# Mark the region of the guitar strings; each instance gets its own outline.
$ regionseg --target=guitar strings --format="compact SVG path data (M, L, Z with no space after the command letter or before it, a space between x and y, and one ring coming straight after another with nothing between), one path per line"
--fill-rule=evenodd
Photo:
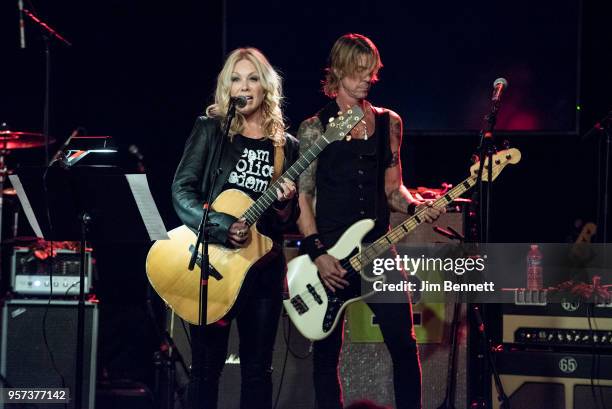
M272 203L276 198L276 189L280 188L280 181L288 175L292 181L295 181L300 174L312 163L330 142L325 138L327 130L321 137L317 139L309 149L294 162L294 163L284 174L271 184L269 188L263 193L261 197L252 204L241 217L247 220L247 224L251 225L256 222L261 215ZM334 128L327 128L341 132L342 124ZM312 158L308 159L307 154L311 154ZM344 123L350 122L347 119Z
M345 277L351 278L354 274L358 274L363 267L363 262L359 260L364 253L367 258L372 259L378 254L387 249L388 247L384 241L381 241L387 237L393 236L394 241L404 236L406 232L402 232L401 225L410 225L410 231L420 224L414 220L416 216L422 215L427 209L423 209L416 212L411 218L394 228L386 235L376 241L356 255L348 259L345 259L341 262L343 266L348 272ZM459 196L469 189L466 189L460 192L463 183L474 178L470 176L454 188L458 194L453 199ZM316 302L316 299L310 291L307 290L297 295L299 295L305 302L304 298L308 295ZM315 287L324 286L319 279L319 283L315 283ZM352 260L356 262L357 266L353 266ZM375 254L371 256L367 254L372 252ZM447 194L452 197L451 191ZM376 250L380 247L382 251ZM441 197L439 203L442 203ZM472 183L469 187L473 187ZM369 262L364 263L369 265Z
M374 242L360 253L351 258L351 264L356 263L355 269L362 269L363 267L360 258L363 253L366 257L365 264L369 264L376 256L388 249L387 242L389 237L394 242L388 244L395 244L402 238L410 233L413 229L417 227L420 223L415 220L418 216L422 216L426 212L426 208L417 211L414 215L404 222L394 228L388 233ZM443 202L443 197L450 196L453 200L460 196L475 185L475 176L471 175L452 189L444 196L438 199L434 203L434 208L438 204ZM500 172L508 162L506 161L493 166L495 172ZM463 184L467 182L470 188L465 188ZM380 246L382 251L376 249ZM404 226L409 229L406 232ZM373 255L368 254L373 253Z

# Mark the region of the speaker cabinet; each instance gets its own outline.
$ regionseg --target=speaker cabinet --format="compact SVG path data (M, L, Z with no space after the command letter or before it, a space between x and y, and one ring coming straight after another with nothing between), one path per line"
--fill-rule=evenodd
M445 398L449 369L450 340L453 309L453 304L434 304L418 303L413 306L413 318L422 370L422 403L424 409L437 409ZM394 397L391 359L380 335L378 342L368 341L364 338L358 341L355 331L351 330L352 310L350 310L341 364L341 369L346 403L363 398L370 399L380 404L394 406ZM465 306L461 307L456 352L456 368L453 377L454 387L453 402L455 409L465 409L467 404L467 379L466 375L467 355ZM448 225L462 234L464 229L463 213L457 212L444 213L434 224L421 224L399 243L430 243L437 242L448 243L449 239L440 235L433 230L434 225L446 229ZM405 220L407 216L399 213L391 213L391 225L396 226Z
M24 388L58 388L65 387L70 389L70 398L74 400L77 329L77 301L21 300L11 300L6 302L2 309L2 325L0 363L0 372L6 383L5 387ZM86 303L85 314L84 360L82 386L82 408L94 408L96 380L96 364L98 313L96 304ZM55 409L57 404L39 404L35 407ZM43 334L43 319L45 322L46 334L47 348ZM73 400L68 405L69 409L75 407ZM62 377L66 383L62 387Z
M383 405L394 407L394 390L391 359L376 324L372 325L370 341L363 334L363 323L354 326L354 313L359 310L351 306L348 315L341 361L341 377L343 382L345 403L360 399L369 399ZM444 402L449 378L449 356L451 352L450 341L454 304L426 304L420 303L413 306L413 318L418 347L422 373L422 399L423 409L436 409ZM467 380L466 376L467 360L466 327L466 309L464 304L459 311L456 351L455 356L455 370L453 375L454 389L452 403L455 409L465 409L467 402ZM369 308L359 314L369 314L370 321L376 321Z
M516 351L496 354L496 363L504 390L510 401L511 409L598 409L612 406L612 356L606 355L594 355L586 353L562 353L543 351ZM492 409L499 409L500 405L495 392L495 386L492 378Z

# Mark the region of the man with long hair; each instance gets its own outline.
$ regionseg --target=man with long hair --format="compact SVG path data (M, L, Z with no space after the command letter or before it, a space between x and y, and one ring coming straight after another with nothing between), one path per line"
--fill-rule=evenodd
M299 185L301 193L299 199L301 214L297 223L304 237L301 250L309 255L317 267L322 281L331 293L350 284L344 277L346 272L337 259L327 253L326 249L334 245L346 229L356 221L366 218L375 219L375 226L364 239L370 243L389 231L390 210L411 214L422 203L413 198L402 182L400 155L402 132L402 121L399 115L389 109L375 107L366 100L370 88L377 81L382 62L377 48L369 38L359 34L346 34L337 40L331 51L323 87L324 93L332 100L315 115L301 123L298 133L301 151L308 149L323 133L330 116L358 104L365 113L363 120L351 131L346 140L335 142L326 148L300 178ZM408 301L400 304L367 303L375 314L392 359L396 407L402 409L421 408L421 374L416 342L413 330L411 305ZM327 338L313 343L314 385L318 409L341 409L343 404L338 365L342 342L343 325L338 325ZM430 222L439 216L439 211L429 206L424 219Z

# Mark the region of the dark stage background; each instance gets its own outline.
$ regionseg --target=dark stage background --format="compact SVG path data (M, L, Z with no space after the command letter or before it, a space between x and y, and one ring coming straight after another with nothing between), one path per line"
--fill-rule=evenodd
M480 129L481 113L487 110L493 80L501 76L509 80L511 92L504 97L504 107L498 118L498 130L552 131L556 133L576 131L577 76L580 5L579 0L534 2L527 0L493 2L485 0L470 1L468 6L461 2L382 2L374 6L370 1L336 2L312 0L299 5L289 19L283 0L269 0L264 7L244 12L242 2L227 1L227 50L247 44L257 45L285 74L289 103L286 112L293 121L299 121L303 114L321 108L317 102L319 83L323 75L322 68L332 44L340 34L347 32L363 33L372 39L379 49L385 66L381 72L382 81L372 90L371 99L384 106L392 107L406 118L406 130L411 131L456 133L463 131ZM260 23L269 20L264 29Z
M318 1L285 7L273 0L269 7L258 8L241 1L184 2L179 5L145 2L96 1L88 2L65 1L38 4L37 12L75 44L71 48L52 43L52 68L50 134L61 144L76 126L85 127L90 135L111 135L123 149L128 167L136 162L124 149L134 143L144 156L151 187L169 229L179 223L170 205L169 186L185 140L196 117L211 100L214 80L222 63L223 51L239 45L259 46L285 75L288 119L294 134L301 120L315 111L325 101L318 89L327 53L335 38L349 30L362 31L379 43L385 67L371 97L373 102L393 108L404 118L406 125L403 152L405 183L409 186L437 186L443 181L455 183L463 179L478 141L476 130L486 109L493 79L506 75L510 84L499 119L506 129L525 112L535 116L533 131L497 135L500 143L505 137L524 152L521 165L506 170L495 186L492 229L495 241L565 241L575 218L596 218L597 137L584 141L580 138L611 106L606 47L610 36L603 27L602 13L591 4L585 4L581 64L577 64L579 6L577 2L502 2L496 6L439 4L436 8L389 2L375 6L370 21L363 16L367 1L338 6L325 6ZM42 127L44 71L44 54L39 30L26 20L27 49L19 50L16 4L2 2L2 59L0 118L15 130L41 131ZM12 153L8 163L12 166L43 163L42 149ZM533 73L529 83L511 69L520 64ZM581 107L581 130L576 134L576 100ZM582 94L576 97L578 65L582 84Z
M241 44L260 47L285 76L288 117L294 134L300 121L323 104L324 98L318 90L328 50L338 36L348 31L362 31L379 44L385 66L370 100L396 110L406 121L403 150L404 180L409 187L424 186L437 187L443 182L457 183L467 176L470 157L478 143L477 131L495 78L505 75L510 84L501 109L500 123L505 130L524 130L497 134L497 142L507 139L524 154L521 163L505 170L494 186L491 225L493 242L564 242L575 232L574 220L597 221L599 134L584 139L583 135L612 108L609 49L612 44L605 12L592 2L585 2L581 29L578 23L581 13L578 1L510 2L435 2L428 6L404 2L354 2L335 5L325 2L279 2L205 1L161 2L129 1L68 1L36 2L34 10L75 45L70 48L52 41L52 67L50 133L58 142L50 148L51 156L77 126L85 127L89 135L111 135L122 149L126 169L135 168L137 158L127 153L127 147L134 143L142 153L151 188L168 230L179 224L170 202L170 183L193 122L211 100L215 77L221 66L224 53ZM44 50L39 30L26 20L27 49L19 50L17 1L0 2L0 120L13 130L41 132L43 123ZM136 250L136 257L122 257L120 268L110 266L99 273L109 281L100 285L101 298L120 302L127 297L144 299L144 251ZM44 164L42 148L11 153L8 167ZM126 288L114 284L120 279L130 283ZM20 234L30 233L22 224Z

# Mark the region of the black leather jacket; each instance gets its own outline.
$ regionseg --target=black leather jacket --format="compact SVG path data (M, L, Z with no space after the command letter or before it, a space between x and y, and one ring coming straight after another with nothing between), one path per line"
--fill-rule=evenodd
M207 199L212 168L212 159L216 151L220 148L221 128L220 120L202 116L197 119L189 138L186 142L184 152L175 174L172 186L172 195L174 208L182 222L193 230L197 230L203 214L202 205ZM222 191L230 172L235 166L239 159L241 153L235 144L226 141L224 152L219 165L223 171L217 178L212 194L212 203ZM210 229L211 241L215 243L227 244L227 237L229 228L236 219L232 216L224 213L209 211L209 221L219 225ZM257 226L261 227L263 219L275 221L273 226L265 226L261 233L279 232L292 225L299 215L299 209L297 205L297 194L288 205L292 207L291 215L287 221L282 223L276 218L263 216ZM286 143L284 147L284 171L298 158L298 140L286 133ZM278 241L279 234L270 234L273 240Z

